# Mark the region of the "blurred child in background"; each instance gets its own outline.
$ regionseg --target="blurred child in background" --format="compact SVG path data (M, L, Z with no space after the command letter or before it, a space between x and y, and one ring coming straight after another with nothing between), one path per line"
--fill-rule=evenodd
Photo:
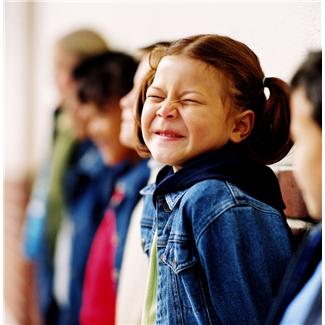
M322 324L322 218L322 51L310 52L293 77L291 83L291 133L295 142L294 161L294 175L301 190L310 216L318 223L307 235L288 267L277 297L271 309L268 319L267 324L309 324L313 325Z
M143 200L141 199L133 211L131 218L125 246L119 280L118 293L117 291L116 324L140 324L147 276L148 263L146 255L143 252L140 231L140 223L143 207ZM133 80L133 89L121 99L120 104L122 111L122 120L120 134L120 142L129 148L136 148L135 129L135 114L138 95L143 78L150 69L149 60L149 56L151 52L155 47L169 46L170 42L158 42L140 49L141 60ZM148 162L148 166L150 170L150 176L148 183L153 182L158 172L162 165L151 158Z
M82 307L80 317L81 324L113 324L115 320L115 302L124 247L132 211L140 198L139 190L146 184L149 174L147 162L139 157L134 149L124 146L119 139L121 124L121 109L119 104L120 100L132 87L132 82L137 65L133 58L123 53L111 51L102 55L90 58L75 70L74 76L78 86L78 98L80 102L80 110L84 111L85 115L89 116L88 131L90 137L99 149L106 164L115 171L116 175L113 188L113 193L110 199L102 221L95 235L88 258L82 296Z
M36 263L37 288L41 315L44 324L77 324L80 306L80 294L71 287L72 279L83 278L82 261L87 254L87 246L91 240L98 218L102 216L107 200L107 190L106 181L109 171L104 165L95 146L87 139L83 122L75 116L76 109L75 84L72 75L73 69L85 59L91 56L100 54L108 50L108 46L103 37L93 30L81 29L72 32L59 39L55 45L54 58L54 71L55 81L60 97L58 106L54 114L53 138L52 151L50 157L40 174L35 184L27 213L24 247L26 256ZM92 226L87 229L87 235L77 252L72 243L74 235L73 218L78 218L82 225L89 227L85 219L92 217Z

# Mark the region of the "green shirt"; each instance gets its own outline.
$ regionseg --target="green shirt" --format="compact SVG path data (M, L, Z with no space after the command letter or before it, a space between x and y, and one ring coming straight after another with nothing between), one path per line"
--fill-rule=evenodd
M141 323L143 325L151 325L156 323L157 301L157 291L158 271L157 248L157 231L156 231L153 238L150 257L147 286L145 296L144 306Z

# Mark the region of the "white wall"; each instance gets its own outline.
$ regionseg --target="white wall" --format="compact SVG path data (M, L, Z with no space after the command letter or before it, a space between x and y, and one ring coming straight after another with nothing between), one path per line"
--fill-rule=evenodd
M20 3L5 3L5 53L5 65L4 69L5 75L5 167L15 179L21 179L28 171L30 164L30 154L33 143L32 133L33 117L34 111L31 74L32 68L30 64L31 54L31 46L30 39L27 37L31 30L31 8L28 4Z
M266 76L275 76L280 77L288 81L293 72L308 50L320 47L321 14L319 1L291 2L184 2L102 2L98 3L86 2L34 2L32 18L34 29L31 38L33 46L33 72L32 85L28 85L35 99L33 106L28 108L29 112L33 111L33 130L32 137L33 149L29 166L37 165L44 158L50 139L51 112L54 108L56 95L51 74L52 47L56 39L72 29L80 27L92 27L103 33L106 38L113 47L133 53L137 48L159 40L169 40L188 35L200 33L215 33L224 34L244 42L252 48L259 57ZM19 154L11 153L7 160L17 161ZM21 83L17 93L24 93ZM13 49L6 44L6 52ZM19 7L18 3L5 5ZM7 96L12 96L8 89ZM11 53L14 58L18 54ZM18 47L19 36L16 42Z

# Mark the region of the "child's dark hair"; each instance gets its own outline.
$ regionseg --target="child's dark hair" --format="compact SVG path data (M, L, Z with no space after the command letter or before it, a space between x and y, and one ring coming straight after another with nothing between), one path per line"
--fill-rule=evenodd
M294 75L290 83L292 91L301 87L305 90L306 96L312 105L313 111L313 118L322 129L322 51L317 51L315 52L310 52L307 56L305 60L300 66Z
M255 53L244 44L228 37L212 34L204 34L180 39L167 48L157 48L152 52L150 62L152 69L148 74L143 84L141 96L138 101L137 115L138 125L137 135L139 143L138 147L139 153L145 154L148 150L144 143L141 132L140 119L147 89L153 81L154 75L160 60L166 55L184 55L212 66L227 78L223 78L225 95L233 108L240 110L251 109L255 114L255 122L251 134L243 143L247 148L252 158L266 164L274 163L282 159L288 152L292 146L289 129L290 121L289 98L289 86L279 78L265 78L258 58ZM270 93L268 100L264 92L264 88L268 88Z
M133 57L121 52L110 51L99 55L91 57L83 61L73 72L73 76L77 84L77 92L78 100L82 103L93 103L101 110L103 110L108 101L114 98L118 99L122 97L132 88L134 75L137 68L137 63Z

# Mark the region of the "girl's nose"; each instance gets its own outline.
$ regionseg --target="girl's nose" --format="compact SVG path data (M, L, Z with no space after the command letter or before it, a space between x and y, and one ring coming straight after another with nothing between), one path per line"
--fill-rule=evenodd
M178 101L169 101L165 100L167 101L162 102L160 108L157 110L156 115L163 118L173 118L177 117L178 111L178 105L180 105L180 102Z

